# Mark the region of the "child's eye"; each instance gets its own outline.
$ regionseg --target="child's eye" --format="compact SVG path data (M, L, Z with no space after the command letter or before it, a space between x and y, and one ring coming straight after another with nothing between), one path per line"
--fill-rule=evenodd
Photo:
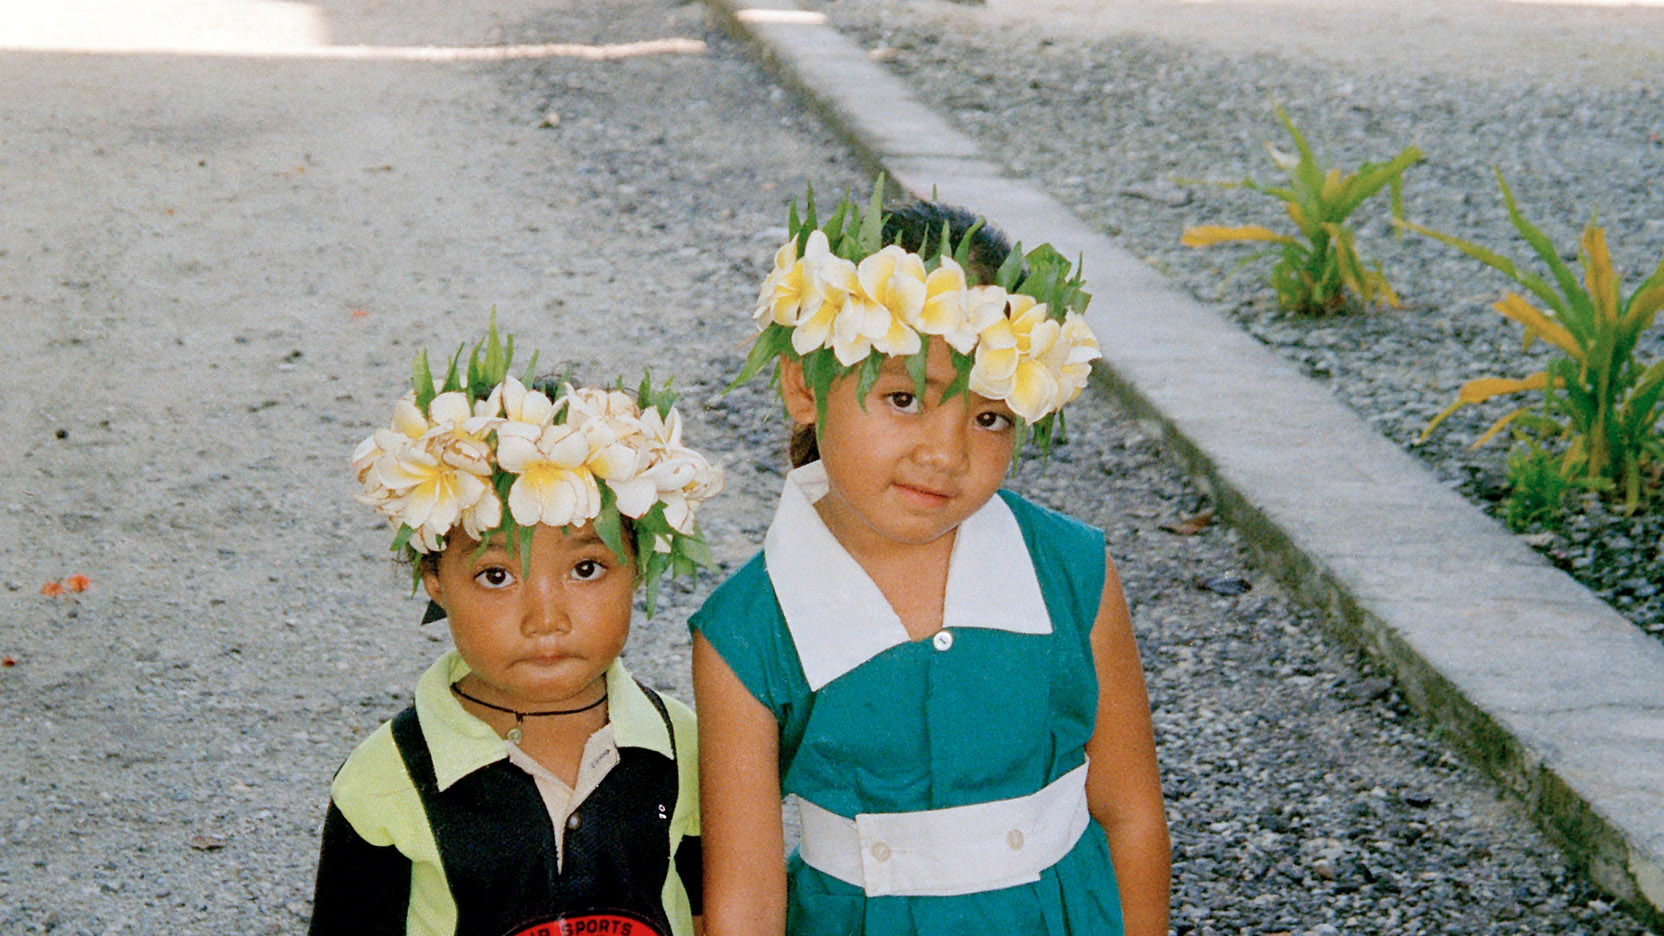
M498 589L505 588L513 584L515 580L514 574L509 570L501 566L492 566L478 572L474 578L477 583L483 587L490 589Z
M886 399L894 408L907 413L917 413L922 411L922 403L914 393L906 391L895 391L884 395Z
M1003 431L1013 426L1014 422L1011 416L994 410L979 412L975 418L976 425L981 428L993 431Z
M606 572L606 565L594 559L581 559L573 566L571 574L573 578L582 581L591 581L599 578Z

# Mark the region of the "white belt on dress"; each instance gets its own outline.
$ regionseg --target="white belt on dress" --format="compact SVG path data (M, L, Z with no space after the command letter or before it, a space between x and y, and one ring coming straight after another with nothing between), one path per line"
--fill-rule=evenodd
M1041 873L1068 854L1087 827L1090 819L1085 788L1087 765L1082 765L1028 796L963 806L901 813L863 813L850 820L799 798L802 826L801 858L811 867L863 889L868 896L953 896L1009 887L1038 880Z

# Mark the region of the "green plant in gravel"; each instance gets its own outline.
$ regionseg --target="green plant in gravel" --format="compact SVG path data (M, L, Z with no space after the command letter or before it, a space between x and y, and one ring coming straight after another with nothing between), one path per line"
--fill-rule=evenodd
M1523 351L1539 337L1561 352L1543 370L1518 379L1487 377L1470 380L1459 389L1457 400L1434 418L1421 435L1423 440L1456 409L1503 395L1540 390L1541 408L1521 407L1502 416L1472 444L1475 448L1510 426L1522 447L1509 459L1510 517L1536 515L1566 494L1542 476L1544 458L1532 449L1553 449L1560 485L1599 491L1619 502L1625 513L1633 513L1658 486L1664 465L1664 359L1647 364L1637 359L1637 344L1664 305L1664 262L1628 296L1624 296L1607 247L1604 230L1591 221L1584 230L1580 243L1581 282L1544 234L1520 214L1513 194L1498 172L1498 180L1511 221L1549 271L1552 282L1479 245L1404 220L1397 223L1455 247L1520 284L1543 305L1540 309L1518 293L1508 292L1493 308L1525 327Z
M1585 488L1561 473L1561 458L1535 438L1526 437L1520 439L1507 456L1507 475L1510 487L1504 513L1505 520L1510 529L1522 531L1539 525L1557 529L1563 524L1565 507L1569 496Z
M1344 310L1352 299L1365 306L1378 301L1396 308L1400 301L1377 264L1367 268L1358 255L1355 235L1346 222L1362 203L1389 186L1393 218L1402 217L1402 174L1424 155L1411 145L1385 163L1366 163L1349 175L1320 161L1281 107L1273 107L1292 138L1297 152L1290 155L1267 143L1272 160L1290 177L1287 187L1264 186L1250 179L1228 184L1264 194L1283 202L1297 235L1284 234L1260 225L1235 226L1203 225L1186 228L1180 239L1185 246L1203 247L1232 242L1261 242L1279 245L1246 258L1238 269L1264 256L1279 255L1268 276L1283 309L1305 314L1328 314Z

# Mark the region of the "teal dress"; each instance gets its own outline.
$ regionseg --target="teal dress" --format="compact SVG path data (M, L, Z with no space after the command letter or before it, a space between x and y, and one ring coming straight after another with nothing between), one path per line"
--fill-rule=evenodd
M977 549L966 533L981 526L968 519L959 531L950 565L944 629L932 639L917 641L871 636L885 627L863 619L864 610L846 596L863 585L845 579L853 558L823 539L803 546L802 530L780 530L789 497L784 495L768 547L797 542L799 557L778 560L801 577L820 580L805 590L783 580L777 594L767 547L718 588L690 622L779 723L780 788L847 819L859 813L894 813L976 804L1030 795L1083 764L1095 719L1098 687L1088 639L1104 585L1104 552L1102 532L1004 491L983 511L1009 510L1026 556ZM999 933L1003 936L1117 936L1123 931L1118 894L1103 829L1093 820L1065 856L1029 883L954 896L867 896L861 888L809 866L795 850L788 863L788 934L800 936ZM1047 621L1003 622L1038 584L1034 606ZM814 608L828 609L819 622L786 621ZM1013 602L998 598L1007 589L1019 595ZM818 563L803 577L804 560Z

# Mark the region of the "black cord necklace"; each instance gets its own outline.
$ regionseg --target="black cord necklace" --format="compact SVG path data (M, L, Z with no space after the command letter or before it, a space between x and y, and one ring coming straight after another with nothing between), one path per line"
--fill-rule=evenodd
M523 739L523 721L529 717L551 716L575 714L591 710L599 706L607 700L606 692L596 700L578 708L559 710L525 712L487 702L465 692L457 685L453 684L450 688L457 695L464 699L491 710L514 715L516 720L515 724L506 734L507 740L517 744Z

